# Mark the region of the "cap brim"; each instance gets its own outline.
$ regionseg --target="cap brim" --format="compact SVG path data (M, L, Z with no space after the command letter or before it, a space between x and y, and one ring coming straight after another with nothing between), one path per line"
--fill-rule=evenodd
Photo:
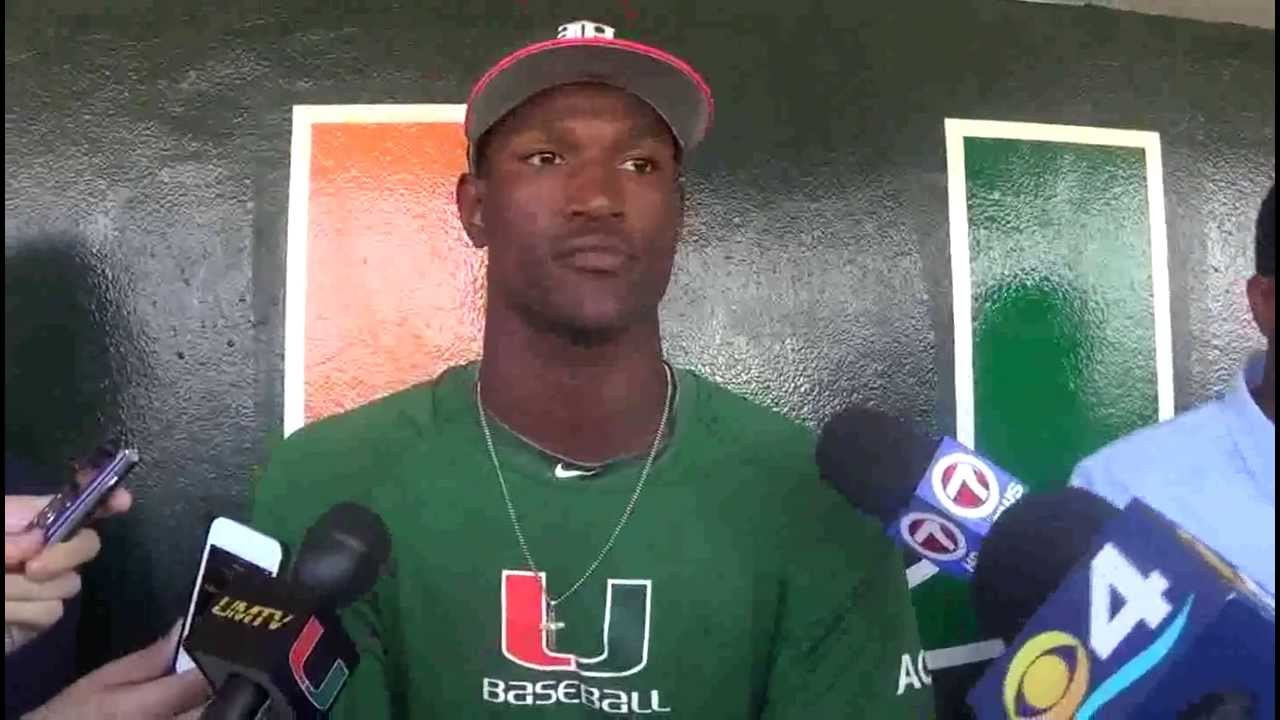
M596 82L616 87L635 95L651 106L667 123L684 151L689 151L704 138L712 120L713 104L710 89L700 75L679 58L652 47L629 41L611 38L553 39L526 47L506 57L487 72L476 85L468 101L465 123L466 136L473 149L478 139L504 116L534 95L557 86L581 82Z

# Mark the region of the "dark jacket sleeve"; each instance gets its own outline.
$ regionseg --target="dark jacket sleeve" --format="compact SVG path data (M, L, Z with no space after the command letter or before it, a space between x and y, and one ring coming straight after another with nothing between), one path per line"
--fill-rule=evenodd
M77 639L76 635L80 612L80 596L78 595L65 603L63 617L49 629L5 658L4 683L5 719L17 718L41 705L70 684L75 679ZM35 495L52 494L61 488L56 478L42 475L27 463L17 458L5 455L5 495Z

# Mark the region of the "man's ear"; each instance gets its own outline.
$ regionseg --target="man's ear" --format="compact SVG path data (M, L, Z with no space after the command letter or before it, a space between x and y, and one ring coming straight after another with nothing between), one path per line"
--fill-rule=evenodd
M485 181L474 173L468 172L459 176L456 188L456 203L460 220L474 247L482 249L488 247L487 239L484 231L483 212L483 206L485 191Z
M1268 341L1274 342L1275 328L1275 277L1253 275L1247 283L1247 293L1252 314L1259 330Z

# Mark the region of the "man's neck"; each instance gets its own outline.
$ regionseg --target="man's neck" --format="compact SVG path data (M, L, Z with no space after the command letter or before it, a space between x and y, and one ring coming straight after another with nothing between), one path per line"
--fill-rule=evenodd
M1268 348L1261 382L1255 387L1250 389L1253 398L1266 417L1274 423L1275 419L1275 375L1274 348Z
M520 319L491 311L487 318L480 375L483 401L486 410L515 432L554 454L592 463L648 452L653 441L665 399L666 379L656 318L600 345L581 346L555 334L532 329Z

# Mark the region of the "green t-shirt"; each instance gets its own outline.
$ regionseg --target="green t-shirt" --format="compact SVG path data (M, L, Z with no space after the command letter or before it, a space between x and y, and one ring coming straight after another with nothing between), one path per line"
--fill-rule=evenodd
M899 681L902 665L918 658L919 641L899 553L879 529L820 482L814 464L811 432L688 371L678 370L674 427L615 546L588 580L556 609L561 628L551 648L542 634L541 588L522 557L480 427L474 396L476 364L448 370L437 379L299 430L280 447L256 490L254 525L296 548L305 528L332 504L351 499L379 512L393 536L390 568L371 594L342 615L361 652L361 662L333 709L339 718L590 718L660 714L682 718L918 718L932 716L932 696ZM585 571L607 541L634 489L644 458L612 464L591 477L557 478L557 461L490 421L498 456L533 557L553 597L565 592Z

